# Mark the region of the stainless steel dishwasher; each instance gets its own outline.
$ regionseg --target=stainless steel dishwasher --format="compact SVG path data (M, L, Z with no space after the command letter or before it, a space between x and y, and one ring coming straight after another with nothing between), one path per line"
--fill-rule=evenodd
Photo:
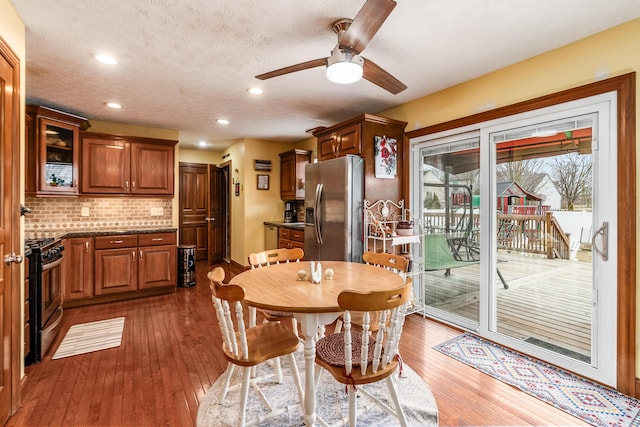
M278 227L273 225L269 225L265 224L264 227L264 234L265 250L278 249Z

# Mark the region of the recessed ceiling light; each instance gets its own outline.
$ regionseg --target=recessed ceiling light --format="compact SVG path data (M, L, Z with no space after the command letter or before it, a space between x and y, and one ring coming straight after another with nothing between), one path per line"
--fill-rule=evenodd
M261 88L257 87L252 87L245 90L250 94L255 95L259 95L263 94L263 90Z
M106 106L113 109L120 109L122 108L121 104L114 102L108 102L107 101Z
M205 141L199 141L198 144L200 147L205 147L207 146L207 142Z
M226 119L219 118L221 119L217 119L217 123L224 125L230 124L228 123L230 122Z
M97 54L93 56L96 60L105 64L114 65L118 63L118 61L113 57L107 54Z

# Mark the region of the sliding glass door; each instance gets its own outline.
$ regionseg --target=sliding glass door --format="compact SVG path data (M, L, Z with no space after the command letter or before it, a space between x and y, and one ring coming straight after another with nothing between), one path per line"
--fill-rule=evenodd
M423 246L424 268L422 286L427 314L476 332L490 339L615 387L616 311L616 245L613 230L617 230L615 123L615 94L606 94L552 107L427 137L420 141L412 141L412 208L423 220L426 235Z
M480 235L479 231L480 217L479 203L480 199L480 132L474 131L443 138L419 149L420 201L422 222L425 235L424 252L424 297L427 311L436 316L471 329L476 329L479 321L480 262Z

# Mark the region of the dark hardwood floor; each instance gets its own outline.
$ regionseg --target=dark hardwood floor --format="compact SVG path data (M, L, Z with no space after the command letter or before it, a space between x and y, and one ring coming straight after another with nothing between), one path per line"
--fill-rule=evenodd
M174 294L65 310L62 331L41 363L27 367L22 405L6 426L194 426L199 403L214 381L223 373L226 363L221 351L221 342L206 278L207 264L197 264L197 286L189 289L178 288ZM423 377L431 388L439 408L440 426L485 426L588 425L579 420L543 402L434 350L432 346L458 335L460 331L413 314L407 318L400 348L404 361ZM126 317L122 345L118 348L56 360L50 360L64 334L71 325L119 316Z

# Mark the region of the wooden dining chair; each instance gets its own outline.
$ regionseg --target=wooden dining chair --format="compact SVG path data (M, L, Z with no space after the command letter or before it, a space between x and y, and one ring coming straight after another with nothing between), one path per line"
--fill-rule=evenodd
M337 381L347 386L349 399L349 426L355 427L357 419L357 408L356 389L396 416L402 426L406 426L406 419L398 398L397 386L392 376L399 366L398 347L404 323L406 304L412 294L412 278L408 277L404 286L393 290L368 292L364 293L353 290L341 292L338 297L338 304L344 311L344 331L321 338L316 345L316 363L331 374ZM363 385L386 380L390 402L388 405L366 391ZM353 311L364 313L361 331L352 330L351 315ZM370 334L372 313L380 312L376 334Z
M208 273L209 280L218 323L223 340L223 352L228 361L220 403L223 403L229 389L230 381L236 366L240 367L243 371L240 394L241 398L239 420L239 425L244 427L246 418L246 408L250 386L254 387L269 410L273 409L260 390L257 383L257 378L251 378L251 368L266 361L289 355L292 375L301 403L303 399L303 391L294 355L299 345L298 337L287 327L277 322L267 322L254 327L246 328L245 324L243 308L244 291L240 286L222 283L225 276L224 270L219 266Z
M362 257L364 262L369 265L372 265L386 269L397 273L406 279L406 274L409 270L410 263L409 259L401 255L386 253L379 253L368 251L364 252ZM351 312L351 317L352 325L360 325L362 322L362 313ZM334 331L336 333L341 332L343 321L343 316L342 315L337 319ZM373 325L377 325L377 317L371 321L373 321Z
M292 248L290 249L282 248L280 249L268 250L250 254L248 258L251 269L262 268L281 263L298 262L304 257L304 251L299 248ZM286 319L290 319L292 324L292 328L295 334L299 337L297 321L292 313L260 309L260 311L265 321L280 321ZM251 320L255 326L256 314L256 309L251 307Z

